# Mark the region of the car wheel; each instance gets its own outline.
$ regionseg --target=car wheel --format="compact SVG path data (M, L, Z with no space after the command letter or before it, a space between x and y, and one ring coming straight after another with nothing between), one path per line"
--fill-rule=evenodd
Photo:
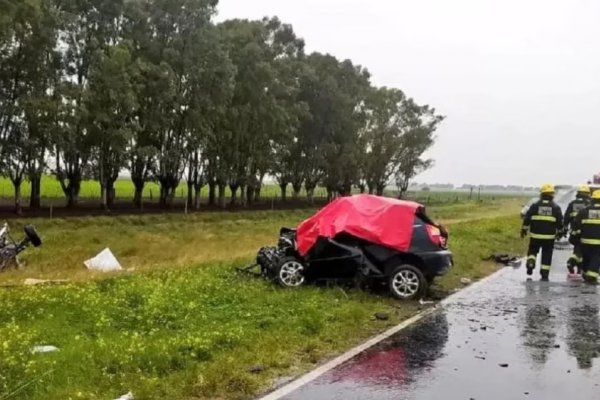
M426 290L427 286L427 281L422 272L417 268L411 265L405 264L394 268L389 276L389 289L391 293L395 298L403 300L412 300L421 297Z
M286 257L281 259L276 270L276 276L275 278L280 285L284 287L298 287L304 284L306 279L304 274L305 268L303 264L295 257Z

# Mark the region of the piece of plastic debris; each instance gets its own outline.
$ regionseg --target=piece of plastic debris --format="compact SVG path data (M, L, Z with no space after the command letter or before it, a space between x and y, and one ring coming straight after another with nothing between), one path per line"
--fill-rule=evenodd
M265 367L261 365L256 365L249 368L248 367L248 372L256 374L263 372L265 369Z
M123 395L116 399L114 400L134 400L134 396L133 396L132 392L128 392L128 393Z
M48 353L58 351L60 350L56 346L48 345L40 345L38 346L34 346L31 351L35 354L38 353Z
M422 305L432 304L435 302L433 301L426 301L422 299L420 299L419 302Z
M461 278L460 282L464 285L468 285L472 283L472 280L469 278Z
M122 267L118 261L109 248L106 248L96 256L88 260L84 261L84 265L91 270L95 270L103 272L118 271L122 270Z
M46 280L31 278L25 279L24 284L24 285L31 286L41 285L48 284L56 284L67 283L70 281L66 279L50 280Z
M374 315L376 319L381 321L385 321L389 320L389 314L381 312L377 312L379 313L375 313Z

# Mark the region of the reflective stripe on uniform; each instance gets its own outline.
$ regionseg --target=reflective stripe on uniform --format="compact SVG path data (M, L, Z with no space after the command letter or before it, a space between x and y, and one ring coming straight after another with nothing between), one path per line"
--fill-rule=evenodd
M531 217L532 221L543 221L552 222L556 222L556 217L552 216L535 215Z
M556 237L556 235L538 234L532 233L531 232L530 237L534 239L549 240L554 240Z
M600 245L600 239L588 239L582 238L581 241L582 244L591 245Z
M535 255L529 255L527 259L530 260L536 260L537 258L537 256Z
M551 267L552 266L546 265L541 265L541 268L539 268L543 271L550 271Z
M598 279L599 276L600 278L600 274L596 272L587 270L585 273L585 275L592 278Z
M582 224L589 225L600 225L600 219L586 219L582 221Z

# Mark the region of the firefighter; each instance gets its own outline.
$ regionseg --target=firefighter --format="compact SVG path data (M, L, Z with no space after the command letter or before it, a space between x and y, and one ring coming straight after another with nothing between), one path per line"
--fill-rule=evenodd
M578 213L589 205L591 192L590 187L586 185L583 185L578 188L576 199L569 204L564 217L564 234L566 235L571 228L571 234L568 241L573 245L573 253L567 262L567 267L570 274L575 273L575 267L577 267L577 273L582 275L582 270L581 266L582 260L580 245L577 235L572 235L573 223Z
M530 207L525 216L521 232L521 237L525 238L529 232L530 239L527 262L527 275L531 276L535 268L537 256L541 249L541 268L540 272L542 281L548 281L551 267L555 240L562 235L563 225L563 217L561 208L553 201L555 192L554 186L550 184L546 184L541 187L540 200Z
M600 265L600 190L595 190L591 197L591 204L580 212L575 219L573 229L573 234L577 237L581 244L583 275L584 280L589 283L597 284L599 275Z

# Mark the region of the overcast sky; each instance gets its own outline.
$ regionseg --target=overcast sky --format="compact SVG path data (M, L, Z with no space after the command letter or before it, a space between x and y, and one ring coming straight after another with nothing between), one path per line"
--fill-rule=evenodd
M417 181L464 183L511 183L537 185L542 182L581 183L600 170L600 0L257 0L220 0L218 19L276 16L293 26L298 35L305 39L308 51L328 52L340 58L348 58L368 68L375 84L400 88L419 102L432 105L447 118L438 132L438 142L429 155L437 161L434 168L418 177Z

